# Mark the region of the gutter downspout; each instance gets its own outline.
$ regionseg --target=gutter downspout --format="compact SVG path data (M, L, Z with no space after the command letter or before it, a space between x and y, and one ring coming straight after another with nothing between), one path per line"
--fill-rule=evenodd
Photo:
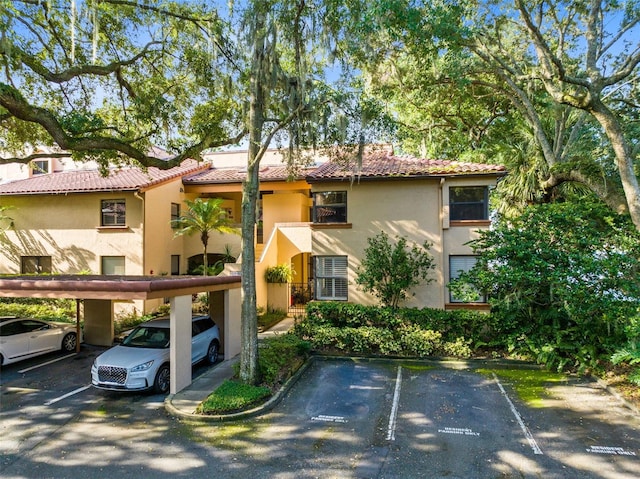
M442 267L442 278L441 299L442 308L445 309L448 292L447 284L448 270L449 269L448 264L445 264L445 250L446 244L444 236L446 231L444 230L449 228L448 214L445 216L444 207L444 192L445 178L441 177L439 184L439 198L440 234L441 248L440 259ZM445 221L446 222L446 229L445 227Z
M146 205L144 197L140 195L140 190L134 192L134 197L141 201L142 205L142 222L141 226L142 234L142 276L146 275L147 257L146 250L146 227L145 229L146 221Z

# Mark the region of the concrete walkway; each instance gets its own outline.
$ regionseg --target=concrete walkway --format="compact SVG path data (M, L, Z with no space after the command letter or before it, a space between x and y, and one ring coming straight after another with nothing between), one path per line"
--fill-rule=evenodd
M232 358L223 360L223 361L211 367L203 374L197 378L188 386L184 389L173 395L169 395L165 400L165 407L170 414L182 417L198 417L207 418L211 416L195 414L195 411L199 404L205 399L227 379L231 379L234 375L234 366L239 360L239 355ZM287 317L268 330L258 334L258 340L268 337L285 333L293 327L294 321L293 317Z

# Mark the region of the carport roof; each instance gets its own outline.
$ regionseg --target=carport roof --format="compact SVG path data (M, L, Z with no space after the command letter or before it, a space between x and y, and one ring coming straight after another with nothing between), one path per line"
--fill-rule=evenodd
M189 295L202 292L217 291L240 288L241 276L165 276L161 277L151 276L117 276L95 275L52 275L50 276L0 276L0 297L66 298L71 299L109 299L116 300L153 299Z

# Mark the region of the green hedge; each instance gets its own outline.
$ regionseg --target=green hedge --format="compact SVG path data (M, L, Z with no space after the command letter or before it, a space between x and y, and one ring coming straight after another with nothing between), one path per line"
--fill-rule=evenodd
M67 322L71 322L75 321L76 311L76 301L68 299L44 299L10 298L0 298L0 316L14 316L35 318L54 321Z
M431 309L395 309L335 302L312 302L307 305L307 317L295 325L295 333L309 340L313 349L321 351L331 351L344 353L420 357L439 355L462 357L471 357L473 341L483 345L490 340L490 314L471 311L447 311Z

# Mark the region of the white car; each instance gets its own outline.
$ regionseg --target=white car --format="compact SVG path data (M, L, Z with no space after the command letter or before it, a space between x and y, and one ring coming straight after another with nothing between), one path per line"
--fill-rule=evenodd
M76 351L77 339L76 324L52 322L29 318L9 317L0 317L0 365L7 365L25 359L59 350L70 352Z
M165 393L169 391L170 383L170 371L169 367L170 353L169 343L170 333L170 318L160 318L142 323L132 330L120 344L106 351L97 357L91 368L92 385L98 389L129 391L153 389L157 393ZM195 316L192 321L192 365L204 359L210 364L217 362L220 345L219 328L209 316Z

